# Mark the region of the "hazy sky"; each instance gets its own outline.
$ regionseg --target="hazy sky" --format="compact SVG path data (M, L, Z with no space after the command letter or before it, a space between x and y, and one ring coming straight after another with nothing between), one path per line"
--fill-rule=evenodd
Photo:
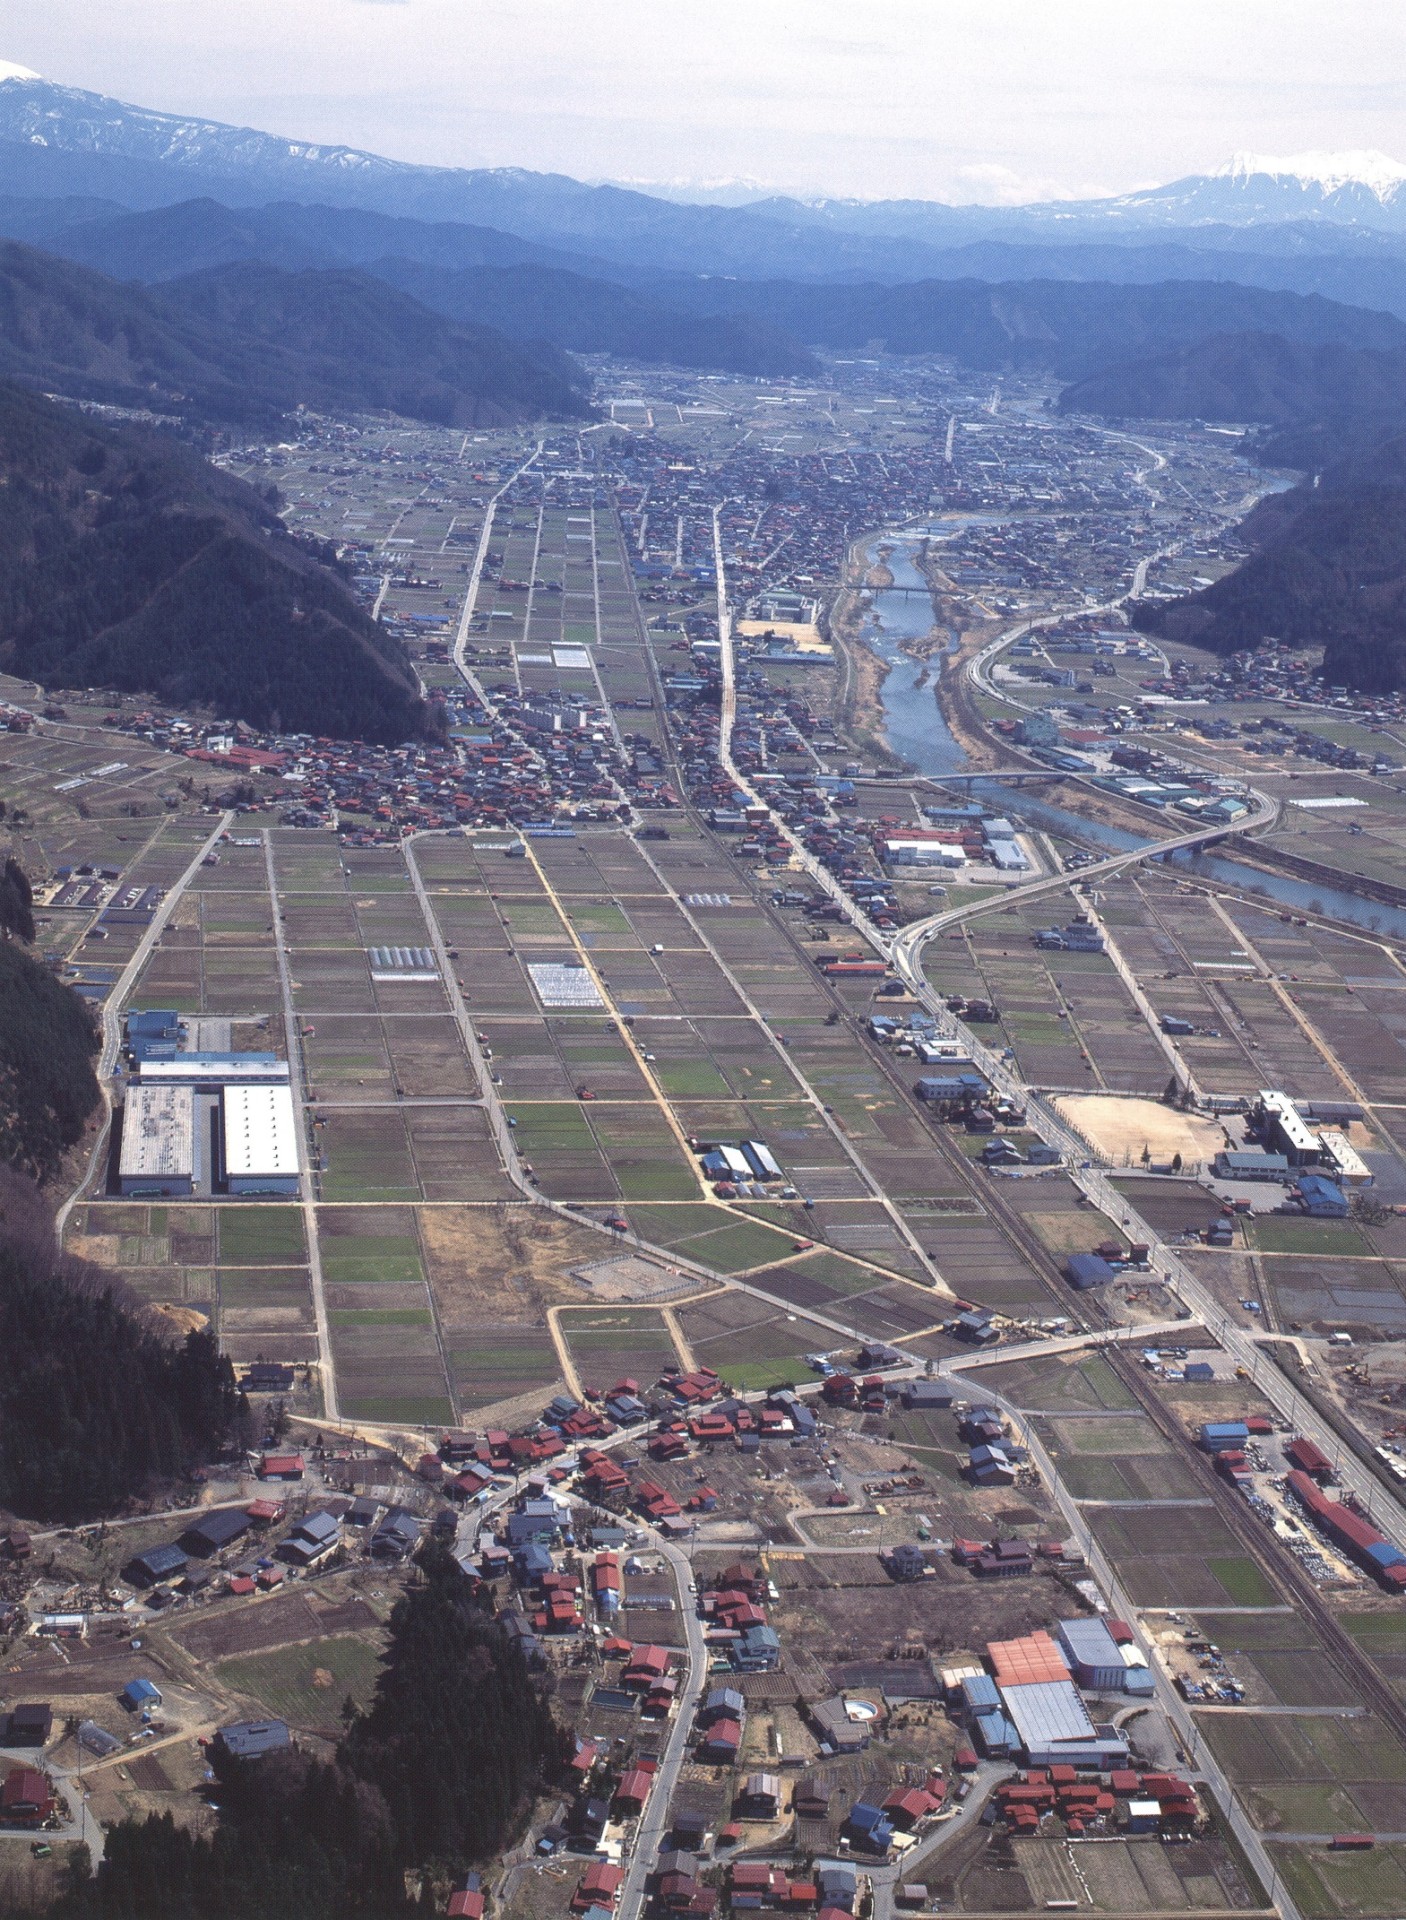
M0 0L0 54L58 81L144 104L442 165L513 165L644 183L749 181L785 192L1001 200L1120 190L1215 166L1237 149L1381 148L1406 160L1406 7L1401 0L86 0Z

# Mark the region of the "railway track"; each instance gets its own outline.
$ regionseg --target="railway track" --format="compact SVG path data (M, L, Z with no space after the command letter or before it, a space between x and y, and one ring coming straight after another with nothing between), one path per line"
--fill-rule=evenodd
M1365 1704L1406 1744L1406 1703L1397 1696L1357 1642L1343 1628L1319 1592L1291 1554L1277 1550L1265 1529L1238 1495L1229 1490L1204 1455L1191 1445L1184 1429L1149 1385L1142 1371L1124 1355L1111 1348L1105 1351L1105 1360L1166 1438L1175 1443L1183 1457L1189 1454L1195 1463L1193 1469L1233 1534L1268 1582L1310 1621L1324 1646L1336 1657L1359 1685ZM1214 1606L1198 1611L1215 1612Z

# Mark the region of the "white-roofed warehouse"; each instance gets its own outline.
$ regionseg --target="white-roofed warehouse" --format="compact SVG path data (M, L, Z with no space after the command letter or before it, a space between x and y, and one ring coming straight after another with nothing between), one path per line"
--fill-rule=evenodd
M1096 1729L1072 1680L1004 1686L1000 1691L1006 1714L1014 1726L1029 1765L1040 1766L1062 1763L1102 1769L1126 1764L1127 1742L1114 1728Z
M193 1090L188 1086L153 1086L132 1083L127 1090L123 1112L118 1181L123 1194L186 1195L191 1194L196 1173L197 1142Z
M222 1093L222 1135L224 1172L230 1194L293 1194L299 1190L299 1164L297 1121L290 1087L284 1086L226 1086Z

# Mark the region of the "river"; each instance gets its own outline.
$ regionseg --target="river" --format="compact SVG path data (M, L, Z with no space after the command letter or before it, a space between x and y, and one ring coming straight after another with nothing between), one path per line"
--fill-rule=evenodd
M886 565L893 578L893 589L871 590L859 637L889 668L880 691L884 734L893 750L919 771L937 777L967 770L969 758L947 725L936 698L933 669L941 660L937 654L931 664L915 659L904 646L929 638L935 623L930 593L911 556L924 537L939 542L973 523L999 524L1004 515L953 516L880 534L866 546L866 566ZM1267 901L1303 913L1313 907L1349 925L1406 940L1406 912L1348 892L1257 869L1252 877L1237 863L1210 853L1173 855L1172 862L1197 875L1264 895ZM1151 839L1071 812L993 779L971 787L973 797L1060 837L1116 852L1144 845Z
M930 592L911 555L924 537L937 542L972 524L1000 525L1003 515L942 517L898 531L885 531L866 547L866 567L886 565L893 578L893 589L872 590L859 636L888 667L881 691L884 735L892 749L919 771L936 777L968 770L970 759L949 728L936 698L935 671L940 655L931 664L915 659L904 646L929 637L935 625ZM1052 833L1120 852L1145 844L1145 838L1081 817L993 779L973 789L973 795Z

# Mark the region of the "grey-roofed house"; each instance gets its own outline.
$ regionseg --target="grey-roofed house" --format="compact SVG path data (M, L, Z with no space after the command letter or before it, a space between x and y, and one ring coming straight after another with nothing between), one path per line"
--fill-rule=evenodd
M260 1758L269 1753L285 1750L291 1745L291 1735L287 1724L279 1720L236 1722L217 1731L215 1741L230 1757L245 1760Z
M852 1911L858 1894L858 1876L854 1867L848 1863L828 1860L817 1860L813 1869L814 1879L820 1894L821 1906Z
M374 1557L386 1559L404 1559L415 1549L420 1539L422 1524L418 1516L404 1508L394 1507L389 1510L372 1536L371 1552Z
M180 1537L179 1545L187 1553L206 1559L231 1544L249 1530L251 1522L246 1511L241 1508L215 1509L200 1516L187 1527Z
M739 1689L721 1686L710 1690L701 1709L700 1718L705 1721L719 1717L741 1719L746 1713L746 1699Z
M123 1569L124 1577L132 1584L140 1586L153 1586L159 1583L179 1578L188 1565L188 1555L179 1545L170 1544L149 1549L133 1558Z
M851 1719L846 1699L841 1694L815 1703L806 1710L823 1744L838 1755L862 1752L869 1746L872 1735L872 1721Z
M305 1516L293 1529L277 1550L280 1557L296 1565L309 1566L322 1559L341 1542L341 1528L338 1516L326 1510L317 1510Z
M779 1774L768 1772L758 1772L746 1776L736 1802L736 1808L756 1817L771 1818L779 1811L782 1800L782 1786Z

